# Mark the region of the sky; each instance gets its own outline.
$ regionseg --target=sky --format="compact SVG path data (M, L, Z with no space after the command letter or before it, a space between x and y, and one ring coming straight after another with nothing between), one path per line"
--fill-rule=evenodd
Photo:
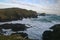
M29 3L38 4L43 4L44 5L49 4L53 4L57 1L53 0L13 0L13 1L17 1ZM12 0L0 0L0 2L9 2L7 3L12 2Z
M22 8L30 9L31 10L31 9L37 11L37 12L55 13L55 14L59 14L60 13L60 0L0 0L0 5L1 3L4 3L5 6L5 3L8 4L7 6L9 7L9 4L12 5L11 8L12 6L18 6ZM13 3L14 5L12 5ZM15 4L16 4L16 5ZM20 5L20 6L19 5ZM1 6L2 7L2 6ZM6 7L6 6L5 7Z

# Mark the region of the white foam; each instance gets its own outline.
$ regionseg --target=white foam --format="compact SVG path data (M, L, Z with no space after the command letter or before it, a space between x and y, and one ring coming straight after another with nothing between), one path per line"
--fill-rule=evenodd
M55 22L43 22L37 21L33 21L32 22L33 18L31 19L25 19L25 18L22 20L14 21L8 22L4 22L1 24L8 23L14 23L12 24L19 23L24 24L28 26L28 27L32 26L32 27L27 29L27 31L25 31L28 35L29 38L33 39L37 39L42 40L41 36L42 38L42 34L45 30L49 30L49 28L55 24L60 24L60 22L55 23L57 22L53 21ZM37 19L39 18L34 18L36 19Z

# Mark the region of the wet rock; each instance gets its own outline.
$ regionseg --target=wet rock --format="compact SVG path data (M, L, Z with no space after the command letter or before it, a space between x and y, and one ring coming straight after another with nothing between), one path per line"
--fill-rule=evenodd
M2 24L4 25L0 25L0 28L3 29L12 29L12 31L23 31L27 29L27 25L26 27L25 24Z
M57 24L53 26L49 29L51 29L55 30L60 31L60 24Z
M48 31L44 31L42 35L42 39L45 40L51 40L51 36L52 32L47 30Z
M42 39L45 40L60 40L60 24L57 24L53 26L49 29L53 29L53 31L45 31L43 34L43 35Z

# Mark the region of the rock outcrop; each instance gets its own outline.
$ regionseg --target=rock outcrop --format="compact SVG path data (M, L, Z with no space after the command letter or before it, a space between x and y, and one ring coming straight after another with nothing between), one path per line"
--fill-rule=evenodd
M57 24L53 26L49 29L52 29L54 31L48 31L48 30L43 33L43 35L42 39L45 40L60 40L60 24Z
M37 15L41 16L45 16L47 14L45 13L40 13Z
M23 31L27 29L28 27L24 25L26 24L2 24L4 25L0 25L0 30L3 29L12 29L12 31Z
M21 19L22 20L24 18L36 18L37 16L37 12L30 10L23 9L19 8L7 8L5 9L0 9L0 22L9 21L13 20L17 20Z

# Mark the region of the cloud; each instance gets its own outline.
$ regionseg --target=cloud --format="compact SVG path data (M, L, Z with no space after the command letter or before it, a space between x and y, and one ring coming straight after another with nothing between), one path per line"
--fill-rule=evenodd
M2 7L2 8L6 7L7 8L7 7L19 7L19 8L28 9L28 10L33 10L36 11L40 13L40 12L51 13L52 14L54 13L54 14L59 14L60 13L60 0L53 0L53 1L51 1L49 0L49 1L47 1L47 3L46 3L46 0L35 0L36 1L40 3L33 3L30 0L25 0L25 1L24 0L13 0L13 1L10 0L8 3L0 3L0 9ZM3 4L3 6L1 4ZM34 0L33 1L34 1ZM30 1L30 2L29 1ZM9 2L10 2L10 3ZM51 2L52 2L52 3ZM53 3L54 2L54 3ZM9 4L8 3L9 3ZM50 4L51 3L51 4Z

